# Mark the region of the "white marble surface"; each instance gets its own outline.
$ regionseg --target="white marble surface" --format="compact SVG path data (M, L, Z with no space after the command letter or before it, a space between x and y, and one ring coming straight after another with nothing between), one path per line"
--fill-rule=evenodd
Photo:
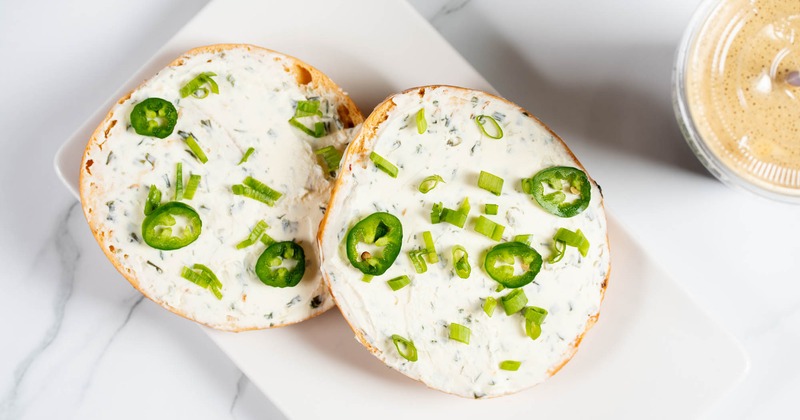
M203 5L203 1L175 0L120 2L77 0L73 1L0 2L0 49L4 54L0 70L5 95L0 102L0 139L3 163L0 167L0 260L4 269L0 317L5 320L0 348L0 418L197 418L283 418L197 327L141 298L114 270L95 245L78 206L53 173L52 158L59 145L145 61ZM564 137L603 186L609 208L654 257L703 306L744 344L751 358L751 371L743 383L713 408L710 418L731 419L795 417L795 398L800 388L800 329L800 207L770 202L723 186L704 171L683 141L673 119L670 101L670 74L673 51L697 0L610 0L602 13L581 13L583 1L411 0L412 4L503 94L532 111ZM630 15L631 27L604 26L603 12ZM546 25L564 28L557 47L536 33ZM586 88L585 78L605 81L604 88ZM646 26L648 37L629 35ZM578 26L593 36L576 38ZM636 60L620 60L634 51Z

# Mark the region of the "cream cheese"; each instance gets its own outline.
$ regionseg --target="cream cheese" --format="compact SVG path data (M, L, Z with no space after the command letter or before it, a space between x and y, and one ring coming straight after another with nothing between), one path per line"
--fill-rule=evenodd
M289 69L295 61L267 50L238 48L200 53L184 58L182 65L165 68L116 106L107 120L107 138L86 153L93 162L84 181L100 185L85 200L84 206L93 210L87 217L97 232L107 232L106 244L119 267L147 297L193 320L217 328L233 330L263 328L299 322L329 309L333 304L319 276L316 231L326 208L332 181L317 161L314 151L330 144L342 150L350 135L336 112L343 93L298 83ZM140 237L144 205L151 183L163 192L162 202L171 201L175 193L176 163L182 162L184 183L192 173L203 177L194 198L183 201L198 211L203 223L202 233L194 243L176 251L160 251L145 244ZM254 273L255 262L266 247L260 242L242 250L235 245L247 237L258 221L263 219L270 226L265 232L277 241L294 240L304 249L307 261L305 275L297 287L279 288L264 285ZM180 114L173 134L163 139L138 135L130 126L130 112L137 103L149 97L163 98L174 104ZM287 123L294 114L297 101L319 98L329 134L317 140ZM273 206L231 193L231 186L242 182L249 175L284 194ZM213 294L181 277L181 268L197 263L206 264L222 281L222 300L217 300ZM180 88L202 72L213 72L220 92L201 99L179 96ZM191 154L178 132L192 133L209 159L204 165ZM238 164L249 147L255 150L246 163Z
M521 188L521 180L551 166L578 166L570 152L549 130L519 107L487 94L459 88L439 87L399 94L389 99L395 103L386 120L378 125L374 138L362 132L351 145L321 236L322 268L339 308L361 338L385 364L436 389L466 397L481 398L511 393L544 381L570 357L574 346L598 313L610 265L606 222L600 189L592 182L592 198L588 208L573 218L561 218L545 212ZM492 318L483 313L482 304L487 297L500 298L510 291L495 292L498 284L484 272L482 255L497 243L473 231L474 219L483 214L484 203L499 204L499 215L486 217L506 227L502 241L510 241L515 235L533 234L532 246L547 260L551 253L552 239L558 228L581 229L591 244L588 255L582 258L575 248L568 248L563 260L552 265L546 262L534 282L523 287L530 304L550 311L542 326L542 335L535 341L526 336L522 315L506 316L499 304ZM355 222L376 211L387 211L402 220L404 236L401 254L385 274L367 283L347 259L343 244L348 230ZM430 213L433 202L455 210L466 196L473 207L464 229L445 223L431 224ZM423 231L431 231L441 262L428 265L427 273L416 274L407 252L423 247ZM468 279L460 279L453 270L451 249L458 244L467 249L472 272ZM482 134L473 117L482 114L493 116L501 125L505 135L497 141ZM398 355L391 338L394 333L414 341L420 360L412 363ZM499 197L477 187L480 170L497 175L506 181ZM389 177L366 158L373 150L400 168L396 179ZM471 341L468 345L448 339L448 324L457 323L471 328ZM446 181L424 195L416 189L424 178L437 173ZM404 274L410 276L412 284L393 293L385 281ZM419 109L424 107L428 131L418 135L415 116ZM523 362L517 372L499 370L499 363L507 359Z

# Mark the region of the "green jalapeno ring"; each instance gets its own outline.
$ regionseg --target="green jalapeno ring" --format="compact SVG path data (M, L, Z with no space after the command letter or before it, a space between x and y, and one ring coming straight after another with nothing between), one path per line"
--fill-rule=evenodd
M305 270L305 256L303 248L294 242L290 241L285 241L281 242L276 242L267 247L256 262L255 271L260 280L265 284L269 286L284 288L296 286L302 280ZM290 269L283 267L278 267L286 259L292 260L296 261L296 265Z
M196 211L190 206L180 202L172 201L158 207L145 217L142 224L142 238L148 245L156 249L165 250L173 250L182 248L192 243L199 237L202 227L202 221ZM174 236L172 228L176 223L175 216L185 217L188 223L180 235Z
M172 103L160 98L154 97L146 99L134 106L130 116L130 122L136 133L141 135L160 138L162 139L172 134L178 118L178 112Z
M484 268L490 277L505 287L510 288L517 288L522 287L532 282L541 269L543 261L542 257L537 251L526 244L518 242L508 242L499 244L491 248L486 255L484 263ZM514 264L516 257L520 258L525 272L518 275L514 275ZM502 263L499 267L496 263Z
M385 273L394 262L399 254L401 249L403 234L401 221L395 216L385 212L376 212L366 217L354 225L348 232L346 238L346 250L348 259L355 268L368 275L376 276ZM368 252L359 253L357 247L359 243L373 244L383 248L378 255L373 255Z
M575 216L587 208L591 198L591 185L585 172L573 167L558 166L542 170L533 176L530 185L530 192L541 207L548 212L557 216L567 218ZM566 195L563 191L563 181L567 182L569 191L579 197L573 201L566 202ZM544 193L544 183L556 191L547 194Z

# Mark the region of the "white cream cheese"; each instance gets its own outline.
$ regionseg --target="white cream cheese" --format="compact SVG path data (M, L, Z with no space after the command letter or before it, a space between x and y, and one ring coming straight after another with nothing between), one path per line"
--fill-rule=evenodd
M165 68L112 110L105 141L87 152L87 158L94 160L84 181L98 184L83 204L93 212L86 215L96 232L108 232L106 244L119 267L147 297L189 318L216 328L234 330L272 327L299 322L331 308L333 303L320 279L316 241L317 226L326 209L332 180L320 165L313 151L331 144L342 150L350 135L336 112L343 93L296 83L295 75L287 70L295 62L282 55L259 49L238 48L200 53L184 59L183 65ZM175 251L160 251L145 244L141 237L144 204L151 184L161 189L164 203L174 199L176 164L182 162L184 183L192 173L203 177L194 199L181 201L195 208L203 222L202 233L194 243ZM306 268L302 281L296 287L280 288L264 285L255 274L254 265L266 246L260 242L245 249L236 249L236 244L246 238L260 219L270 226L265 232L277 241L293 240L305 250ZM163 139L139 135L131 128L129 115L136 103L154 96L170 101L178 110L179 117L173 134ZM295 111L297 101L319 98L329 134L317 140L287 123ZM283 194L273 207L231 192L232 185L241 183L249 175ZM200 263L212 269L222 283L222 299L181 277L182 267ZM220 94L210 94L203 99L180 97L179 89L202 72L215 72ZM178 132L192 133L209 159L204 165L192 155ZM238 164L250 146L255 150L246 163Z
M543 211L529 195L521 192L521 180L551 166L578 166L570 152L546 127L512 104L481 92L449 87L436 87L397 95L390 99L395 105L372 138L364 140L358 134L342 170L321 239L322 269L341 311L368 346L387 365L436 389L470 398L479 398L508 394L544 381L570 357L574 346L598 313L609 269L609 252L601 191L593 182L590 206L574 218L561 218ZM521 314L506 316L500 304L491 318L481 308L486 297L500 298L510 291L495 292L498 284L483 271L483 253L498 243L474 231L474 220L483 213L484 203L499 204L499 215L486 217L506 227L502 241L510 241L515 235L533 234L532 246L547 260L551 253L552 239L558 228L581 229L591 244L587 257L581 257L576 248L568 248L562 261L552 264L545 262L534 282L523 287L531 305L549 310L539 338L535 341L526 336ZM349 227L375 211L387 211L401 220L404 234L401 254L385 274L367 283L348 260L343 245ZM455 210L466 196L471 202L470 216L463 230L448 223L431 224L430 213L434 202ZM431 231L440 260L421 275L416 273L407 252L423 247L423 231ZM461 280L453 271L452 247L460 244L467 249L472 270L470 278ZM482 134L473 117L482 114L496 117L505 135L497 141ZM418 351L419 361L411 363L399 355L390 337L395 333L413 341ZM476 186L481 169L505 179L500 197ZM400 168L396 179L379 170L367 157L372 150ZM468 345L448 339L449 323L458 323L471 329L471 340ZM446 181L424 195L417 190L421 180L436 173ZM400 275L410 276L412 284L395 292L385 282ZM418 135L415 116L419 109L424 107L428 131ZM499 364L506 359L522 362L518 371L499 370Z

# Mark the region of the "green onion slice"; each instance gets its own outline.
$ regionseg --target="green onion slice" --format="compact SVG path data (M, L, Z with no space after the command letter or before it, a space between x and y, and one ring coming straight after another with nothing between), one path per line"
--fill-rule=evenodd
M484 209L484 213L488 215L496 215L498 214L499 206L496 204L485 204Z
M149 215L150 213L161 205L161 192L155 185L151 185L149 190L144 209L144 214Z
M316 155L321 156L325 164L330 175L334 175L337 170L338 170L342 156L341 152L333 146L329 146L316 150L315 153Z
M254 147L249 147L245 153L244 154L237 166L247 162L247 161L254 151L255 150Z
M427 265L423 256L427 253L422 250L417 250L413 251L409 251L408 254L411 260L416 272L419 274L425 273L427 270Z
M410 284L410 278L406 275L402 275L387 281L387 283L392 290L396 291L401 289L409 284Z
M500 370L512 371L517 371L521 365L521 361L509 360L504 360L506 361L502 361L499 365Z
M426 194L437 186L439 182L445 183L442 177L438 175L432 175L425 178L420 184L418 189L421 193Z
M183 138L189 148L191 152L201 163L205 164L208 160L207 156L197 142L193 134L189 133ZM182 131L178 133L183 133Z
M417 350L413 342L401 336L395 334L391 336L393 342L399 354L408 361L415 362L418 360Z
M425 133L427 129L427 122L425 118L425 111L424 107L417 112L416 117L416 122L418 133L421 134Z
M590 246L589 242L580 229L574 232L564 228L559 228L556 234L553 238L555 242L561 242L566 245L574 247L578 249L581 255L585 257L587 254Z
M398 168L393 164L381 156L374 152L371 152L369 157L372 162L381 170L386 173L390 176L396 179L398 172Z
M559 262L565 254L566 250L566 243L559 241L553 241L553 252L548 260L549 263L552 264Z
M483 305L483 311L491 318L497 305L497 301L496 298L492 297L487 297Z
M469 344L470 340L471 331L468 327L455 323L451 323L449 326L449 339L457 341L465 344Z
M462 202L457 211L447 208L443 208L441 203L434 204L434 205L431 215L431 219L432 223L438 223L444 221L460 228L463 228L466 222L471 207L470 206L468 196Z
M241 195L264 203L270 206L274 206L275 201L281 198L283 194L271 188L265 184L249 176L243 181L243 184L237 184L232 186L232 190L235 195Z
M524 309L528 302L528 299L523 290L524 289L518 288L520 289L515 289L506 295L501 298L501 302L507 316L508 315L512 315Z
M316 138L320 138L324 136L327 131L323 122L315 122L313 130L309 128L299 121L294 117L289 120L289 124L299 129L309 136Z
M485 217L482 214L476 221L474 226L474 230L479 233L487 237L496 241L500 241L505 230L505 226L496 223Z
M276 242L273 238L266 233L263 233L260 238L261 242L268 247Z
M365 274L364 275L362 278L362 281L366 283L370 283L374 277L373 275Z
M426 230L423 234L423 238L425 245L425 249L428 262L432 264L439 262L438 254L437 254L431 232Z
M310 101L298 101L297 104L294 116L298 118L312 116L318 116L322 117L323 115L319 108L320 108L320 100L312 100Z
M504 179L495 175L481 170L478 181L478 186L483 189L487 190L497 196L501 195Z
M174 201L178 201L184 198L184 186L182 178L182 164L180 161L176 166L176 182L175 180L176 185L175 196Z
M432 224L436 224L441 222L441 216L444 208L443 207L443 203L439 202L440 203L434 203L431 212L431 222Z
M493 117L486 115L477 115L475 120L479 128L483 134L490 138L495 139L501 139L503 136L503 131L501 127L497 121ZM485 123L487 120L491 122L494 127L494 134L488 133L485 127Z
M182 98L184 98L190 95L194 96L195 98L202 99L208 96L209 90L216 95L220 92L217 83L211 78L217 74L210 72L205 72L200 74L190 81L180 89L180 94ZM208 84L209 88L204 87Z
M194 174L190 174L190 177L187 183L184 193L184 198L191 200L194 196L201 180L201 176Z
M521 235L517 235L513 237L513 242L518 242L523 243L530 246L533 236L532 234L525 234Z
M470 276L471 272L471 267L468 260L468 254L466 250L463 246L459 245L455 245L452 249L452 254L454 269L457 275L462 279L466 279Z
M217 299L222 299L221 288L222 288L222 284L212 270L206 266L201 264L194 264L191 269L188 267L184 266L181 273L182 277L192 282L201 287L208 289L214 294Z
M525 320L525 327L526 333L532 340L536 340L541 335L541 325L549 312L543 308L531 306L524 308L523 313Z
M256 243L268 227L267 223L263 220L259 220L256 224L247 238L236 245L236 249L242 249L250 246Z

